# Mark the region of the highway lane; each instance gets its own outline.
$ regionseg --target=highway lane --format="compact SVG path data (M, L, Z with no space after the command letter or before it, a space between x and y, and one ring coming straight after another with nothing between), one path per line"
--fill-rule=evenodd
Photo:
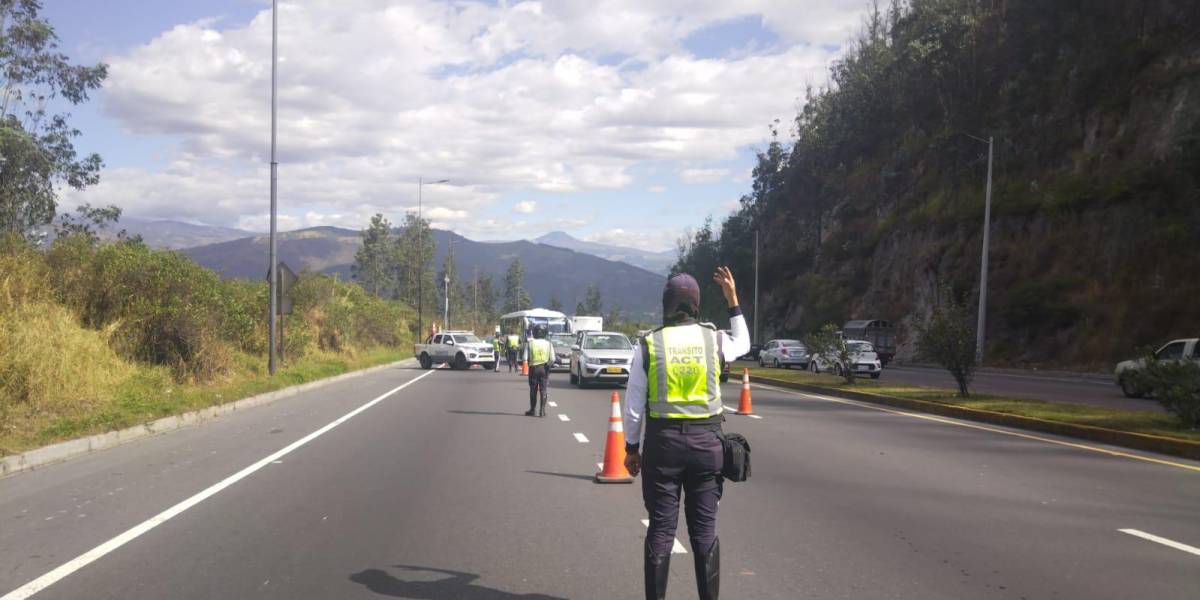
M626 598L640 596L642 509L638 485L597 486L589 481L603 450L611 390L575 390L555 373L550 419L526 418L526 384L515 375L437 370L52 585L35 598ZM754 477L746 484L728 484L720 518L725 593L728 598L1085 598L1116 597L1195 598L1200 592L1200 557L1117 531L1125 527L1200 546L1200 473L1179 466L1156 464L782 391L755 388L756 419L732 416L726 429L747 434L754 448ZM0 593L15 588L424 373L395 368L204 425L0 481ZM694 597L690 554L674 558L670 598ZM728 404L736 403L737 386L727 386ZM683 523L677 537L687 547Z
M1064 403L1087 405L1129 410L1164 412L1162 406L1151 399L1134 399L1125 397L1119 388L1111 381L1096 377L1077 377L1058 375L1024 374L1017 372L1003 372L986 370L976 373L970 389L977 393ZM919 386L956 389L957 385L952 376L943 369L906 365L891 364L881 373L884 380Z

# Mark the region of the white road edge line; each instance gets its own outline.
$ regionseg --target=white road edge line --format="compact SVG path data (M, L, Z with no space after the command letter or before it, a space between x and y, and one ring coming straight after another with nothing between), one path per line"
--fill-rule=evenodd
M1200 556L1200 549L1189 545L1151 534L1135 529L1119 529L1120 532L1146 540L1153 542L1195 555Z
M575 439L580 443L588 443L588 439L583 433L576 432L574 435ZM6 599L0 598L0 600L8 600Z
M183 501L105 542L34 580L2 596L0 600L24 600L155 528L293 451L299 448L387 398L435 372L430 370L366 403L334 421Z
M558 404L556 402L552 401L548 401L547 403L549 407L557 408L558 406Z
M1185 469L1194 472L1200 472L1200 466L1193 465L1079 443L1064 441L1022 432L1003 429L989 425L888 407L860 401L838 398L763 384L751 384L757 387L804 398L853 406L870 410L961 427L984 431L1088 451L1145 462Z
M687 554L687 551L677 538L673 539L673 543L672 554ZM642 519L641 521L644 526L648 528L649 526L649 519Z
M568 415L559 413L561 414L557 415L560 421L566 422L570 421L570 419Z

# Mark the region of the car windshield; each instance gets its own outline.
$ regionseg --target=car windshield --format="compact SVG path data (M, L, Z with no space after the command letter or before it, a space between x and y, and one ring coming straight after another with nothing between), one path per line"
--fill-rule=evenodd
M850 342L846 345L850 352L859 353L874 352L874 348L870 343L864 342Z
M456 335L452 336L456 344L471 343L483 343L477 336L469 334L465 335Z
M802 343L797 340L780 340L780 346L788 348L801 348L803 347Z
M588 349L624 350L632 348L631 344L625 336L620 334L603 334L599 335L589 335L584 337L582 348Z
M551 336L550 340L555 347L560 348L570 348L571 344L573 340L573 336L569 335L565 335L561 336Z

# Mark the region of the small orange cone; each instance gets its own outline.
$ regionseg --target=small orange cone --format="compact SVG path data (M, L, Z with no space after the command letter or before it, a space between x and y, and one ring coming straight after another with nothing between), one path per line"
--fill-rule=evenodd
M611 400L612 411L610 417L604 457L603 469L595 475L594 482L599 483L632 483L633 479L624 465L626 454L619 394L614 390Z
M751 389L749 380L748 369L744 369L741 396L739 406L737 413L743 415L749 415L753 414L752 407Z
M521 367L520 374L523 376L529 376L529 366L527 361L521 360Z

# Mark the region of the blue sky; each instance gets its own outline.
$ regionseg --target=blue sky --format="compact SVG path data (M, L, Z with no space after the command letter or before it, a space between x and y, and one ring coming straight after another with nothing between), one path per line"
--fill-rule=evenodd
M314 0L282 4L280 86L280 211L284 229L326 224L359 228L377 211L396 221L416 205L416 178L451 178L451 184L425 187L422 207L437 225L477 239L527 238L560 229L582 238L659 250L671 249L681 232L726 213L749 188L755 149L765 144L772 119L791 120L806 84L820 84L866 3L861 0L817 0L801 7L792 0L525 2ZM91 103L72 111L83 134L78 147L101 153L107 164L101 186L65 197L65 203L116 203L134 216L175 219L260 230L266 222L269 133L269 2L257 0L158 1L48 1L45 11L73 60L110 64L110 78Z

